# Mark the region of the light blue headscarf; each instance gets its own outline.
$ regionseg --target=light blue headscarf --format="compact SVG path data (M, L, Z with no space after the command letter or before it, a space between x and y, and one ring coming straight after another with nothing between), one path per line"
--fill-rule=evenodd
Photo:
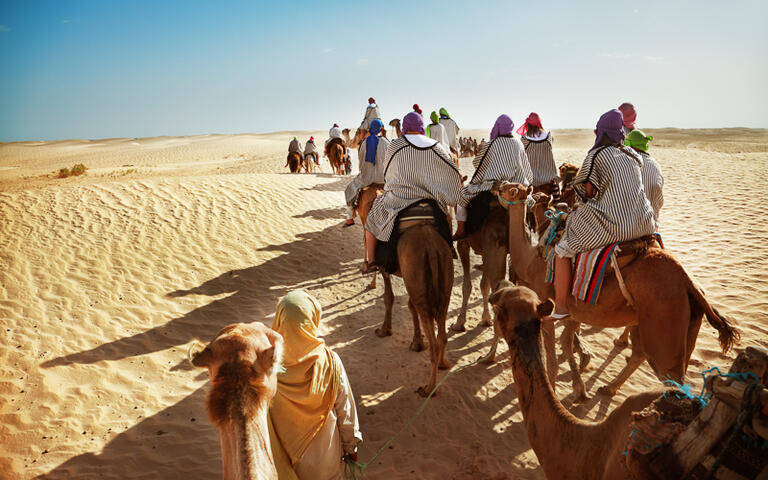
M369 130L370 134L366 140L366 152L365 161L374 165L376 164L376 156L379 139L378 134L384 126L381 120L377 118L372 121L369 126Z

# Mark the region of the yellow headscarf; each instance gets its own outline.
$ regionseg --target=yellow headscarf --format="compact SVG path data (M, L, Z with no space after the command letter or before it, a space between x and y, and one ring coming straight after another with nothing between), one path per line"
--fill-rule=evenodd
M319 302L303 290L294 290L279 300L272 328L283 336L284 342L283 365L286 372L278 374L278 388L269 410L270 415L279 444L283 447L292 464L296 464L303 456L307 448L324 424L335 402L340 383L340 370L335 358L318 334L321 312Z

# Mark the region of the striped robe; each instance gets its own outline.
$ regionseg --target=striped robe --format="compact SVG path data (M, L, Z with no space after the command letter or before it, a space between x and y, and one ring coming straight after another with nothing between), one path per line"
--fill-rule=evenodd
M361 129L368 130L371 122L376 119L381 119L381 116L378 105L372 107L368 106L365 113L364 118L359 128Z
M447 137L447 142L450 148L454 149L457 153L460 152L460 148L458 140L459 136L458 134L460 129L456 122L451 118L440 118L439 122L445 129Z
M472 161L476 169L471 181L462 189L459 205L466 207L473 198L482 192L490 190L494 182L498 180L505 180L526 185L531 184L532 174L530 164L520 141L512 136L499 135L496 139L485 143L478 154Z
M616 242L632 240L656 232L656 224L651 206L645 195L641 174L642 159L626 147L605 146L594 149L589 152L574 180L574 188L585 202L568 215L563 237L556 247L556 252L563 257L573 257L575 253L587 251ZM596 195L592 199L585 198L587 181L595 187Z
M429 137L435 140L442 145L445 150L450 153L450 149L446 132L445 128L441 123L435 124L429 123Z
M386 154L390 144L388 139L380 137L377 147L375 165L365 161L366 151L367 146L365 138L358 148L359 170L359 174L347 186L345 190L345 199L347 205L351 206L361 189L374 183L384 183L384 169Z
M523 136L521 140L528 158L532 172L532 186L537 187L550 183L555 179L559 179L558 171L554 159L552 150L553 146L553 137L550 131L545 138L540 140L532 140Z
M386 153L384 165L385 170L384 175L385 182L384 193L375 200L366 223L366 229L381 241L389 241L397 215L401 210L422 199L434 199L447 215L449 206L455 206L459 199L461 187L461 175L445 150L439 142L432 146L421 148L413 145L403 136L392 141Z
M642 158L643 162L641 169L643 186L646 196L650 202L654 213L654 218L658 223L659 212L662 207L664 202L662 189L664 182L660 167L657 161L646 152L638 152Z

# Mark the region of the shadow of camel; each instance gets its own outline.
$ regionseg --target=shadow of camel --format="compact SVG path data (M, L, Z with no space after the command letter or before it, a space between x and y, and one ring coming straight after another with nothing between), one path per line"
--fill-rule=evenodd
M210 339L225 325L237 322L248 322L263 318L273 311L277 299L295 288L313 289L326 286L328 273L347 275L356 271L352 263L362 254L351 247L339 247L334 255L317 255L309 265L306 261L306 252L320 245L343 245L347 243L342 229L336 225L317 232L300 233L295 241L266 247L260 251L276 251L285 253L255 266L226 272L194 288L169 292L168 297L181 297L193 294L211 296L225 294L229 295L199 307L182 316L137 334L112 341L87 350L52 359L41 364L45 368L66 365L74 363L87 364L105 360L115 360L159 351L185 344L196 338Z

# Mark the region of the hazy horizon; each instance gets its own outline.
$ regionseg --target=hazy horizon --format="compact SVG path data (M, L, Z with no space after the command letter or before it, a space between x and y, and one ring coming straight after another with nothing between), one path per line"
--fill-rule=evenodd
M767 128L768 30L762 26L768 14L767 2L742 1L727 5L717 2L596 2L585 5L570 2L528 3L494 1L479 5L427 0L413 4L394 2L365 10L354 2L272 4L237 1L216 4L132 2L86 3L72 1L4 2L0 10L0 60L5 68L0 80L0 141L31 141L327 130L333 122L353 129L359 125L369 96L376 98L385 121L403 116L417 102L427 115L444 106L464 129L490 129L497 115L507 112L518 126L532 110L538 112L546 129L593 128L599 115L627 100L636 104L639 128Z

